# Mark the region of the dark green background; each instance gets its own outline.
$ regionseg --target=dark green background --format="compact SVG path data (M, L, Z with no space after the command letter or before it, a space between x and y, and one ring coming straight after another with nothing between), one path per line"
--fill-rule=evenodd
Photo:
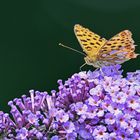
M136 48L136 52L140 52L140 0L70 0L16 0L18 1L10 0L5 0L0 2L0 110L8 111L7 102L15 97L19 97L23 94L28 94L28 90L33 89L43 91L49 91L53 89L57 89L57 80L61 79L65 80L73 74L79 71L79 67L84 63L83 56L58 46L59 42L81 51L80 45L78 43L73 32L73 28L74 24L78 23L92 30L102 36L108 39L122 30L127 29L132 31L134 40L138 46ZM140 58L138 58L127 62L123 65L124 71L135 71L136 69L140 69ZM85 66L83 70L93 69L91 66Z

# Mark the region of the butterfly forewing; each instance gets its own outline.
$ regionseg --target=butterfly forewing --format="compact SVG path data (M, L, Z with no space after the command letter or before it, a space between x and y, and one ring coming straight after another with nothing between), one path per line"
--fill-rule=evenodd
M101 47L105 44L106 40L107 39L102 38L98 35L90 31L89 29L85 28L78 24L77 23L74 27L74 31L77 38L80 44L83 49L84 52L90 57L91 57L96 54L97 54Z

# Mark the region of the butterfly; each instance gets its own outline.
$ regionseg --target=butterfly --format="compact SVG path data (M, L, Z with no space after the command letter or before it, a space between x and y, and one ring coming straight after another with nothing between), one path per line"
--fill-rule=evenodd
M123 62L130 60L128 59L136 58L139 54L134 53L135 49L134 41L132 38L132 34L129 30L125 30L117 34L107 41L105 38L101 38L100 36L86 28L78 24L77 23L74 27L74 32L83 50L86 54L85 60L86 64L94 66L95 68L99 68L103 66L118 64L125 63Z

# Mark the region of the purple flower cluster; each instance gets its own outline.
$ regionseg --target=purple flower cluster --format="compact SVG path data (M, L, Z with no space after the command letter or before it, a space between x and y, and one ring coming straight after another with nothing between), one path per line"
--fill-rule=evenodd
M52 92L52 96L48 95L48 93L46 92L42 92L30 90L30 97L26 97L26 95L23 95L20 99L16 98L12 101L9 101L8 105L11 107L10 115L6 113L0 112L0 139L8 140L30 140L34 139L43 140L47 140L49 136L51 136L54 130L52 124L53 126L54 121L54 117L56 112L56 110L54 106L55 99L53 94Z
M140 72L139 70L135 72L127 73L127 77L124 78L122 75L122 70L118 70L122 67L119 64L114 66L107 66L95 71L82 72L75 74L64 83L60 80L58 80L59 88L58 92L53 90L50 95L46 92L33 91L32 89L30 92L30 97L26 97L24 94L21 98L17 98L7 104L11 105L11 110L10 114L5 113L1 111L0 114L0 135L1 139L9 140L30 140L34 139L43 140L106 140L140 140Z

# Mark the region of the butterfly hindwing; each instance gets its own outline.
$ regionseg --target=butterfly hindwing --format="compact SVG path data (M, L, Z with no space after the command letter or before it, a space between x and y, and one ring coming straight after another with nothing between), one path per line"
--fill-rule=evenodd
M99 51L97 58L97 60L101 62L102 60L105 64L105 62L108 64L115 64L119 63L120 64L132 58L136 58L137 54L134 53L135 47L134 42L132 38L132 34L129 30L125 30L121 32L113 37L108 41L105 44Z
M74 27L74 31L77 38L80 44L83 49L84 52L90 57L92 57L93 54L97 54L101 47L105 44L106 40L107 39L102 38L98 35L89 30L90 29L85 28L78 24L77 23Z

